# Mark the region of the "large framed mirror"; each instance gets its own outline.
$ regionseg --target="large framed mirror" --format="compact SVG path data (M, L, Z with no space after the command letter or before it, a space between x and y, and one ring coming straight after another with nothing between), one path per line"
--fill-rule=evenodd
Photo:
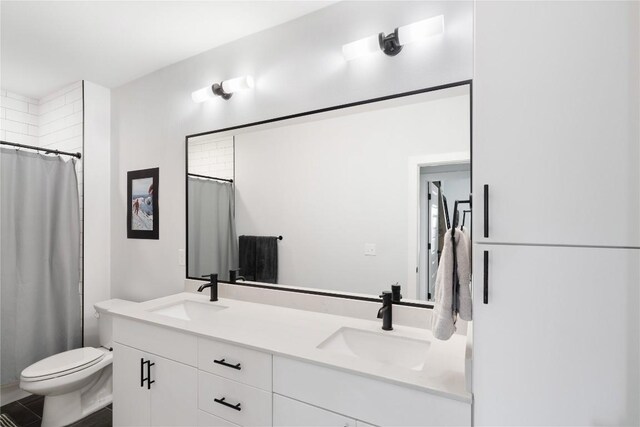
M188 136L186 142L187 240L187 277L197 279L216 272L221 280L247 286L264 286L285 290L315 293L378 301L380 292L397 283L402 286L403 303L427 307L431 306L443 235L452 222L456 201L469 200L471 184L471 81L437 87ZM460 204L457 209L461 225L470 231L472 213L470 204Z

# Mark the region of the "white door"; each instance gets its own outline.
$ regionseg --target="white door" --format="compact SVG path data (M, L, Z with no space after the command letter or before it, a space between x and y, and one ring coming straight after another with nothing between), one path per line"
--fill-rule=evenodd
M437 275L438 264L439 226L439 188L434 184L429 181L428 190L428 201L427 205L428 225L428 242L427 247L428 261L428 288L426 296L428 300L432 300L435 289L435 283Z
M281 396L277 394L273 394L273 427L297 427L301 426L312 427L356 427L356 420L314 406Z
M479 426L520 425L639 425L637 401L640 379L638 371L638 290L640 282L640 250L502 245L474 245L474 329L473 370L474 424ZM484 304L484 271L488 272L488 302ZM484 251L488 253L488 269L484 269Z
M146 426L150 425L150 393L144 381L146 377L146 366L142 363L148 359L142 351L114 342L113 375L113 423L114 427Z
M198 421L197 417L198 409L198 392L197 369L187 365L157 356L153 355L149 358L154 364L151 368L151 408L151 426L195 426Z
M478 242L501 242L531 244L561 244L640 247L640 200L638 106L639 102L638 35L638 2L537 2L479 1L475 3L473 105L473 241ZM488 238L484 238L483 185L489 185Z

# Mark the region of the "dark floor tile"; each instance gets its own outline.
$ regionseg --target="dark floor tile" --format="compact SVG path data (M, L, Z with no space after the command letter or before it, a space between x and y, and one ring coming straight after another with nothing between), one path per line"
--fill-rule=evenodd
M27 403L22 402L24 399L20 401L21 404L27 408L40 417L42 417L44 404L44 396L41 396L41 399L34 399Z
M24 426L33 423L39 420L38 416L27 408L22 405L18 402L12 402L12 403L5 405L0 408L0 412L8 414L17 425Z
M104 408L71 425L70 427L112 427L112 411L106 408Z
M19 400L18 402L25 406L30 403L40 400L44 401L44 396L33 394Z
M20 427L41 427L41 423L42 421L40 418L39 420L29 424Z

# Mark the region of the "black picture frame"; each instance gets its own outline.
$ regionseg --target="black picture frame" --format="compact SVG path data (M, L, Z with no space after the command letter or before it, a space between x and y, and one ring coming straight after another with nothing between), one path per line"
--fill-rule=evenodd
M151 168L149 169L137 170L127 172L127 238L140 239L159 239L159 168ZM134 181L142 181L136 184L136 194L134 194ZM151 212L151 218L149 218L149 212ZM142 191L146 191L146 193L139 193ZM149 183L151 183L147 190ZM135 226L133 222L135 219Z

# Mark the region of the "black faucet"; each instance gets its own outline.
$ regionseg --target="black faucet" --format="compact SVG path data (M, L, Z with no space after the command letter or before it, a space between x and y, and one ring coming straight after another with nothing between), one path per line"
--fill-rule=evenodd
M218 301L218 273L213 273L206 275L201 276L210 278L210 282L202 285L198 288L198 292L202 292L205 288L210 288L211 295L210 297L210 301Z
M388 291L383 291L381 295L383 306L378 310L377 318L383 318L382 330L393 330L392 323L392 292Z
M233 270L229 270L229 282L232 283L236 283L237 280L246 280L245 277L237 275L240 271L240 269L231 269Z

